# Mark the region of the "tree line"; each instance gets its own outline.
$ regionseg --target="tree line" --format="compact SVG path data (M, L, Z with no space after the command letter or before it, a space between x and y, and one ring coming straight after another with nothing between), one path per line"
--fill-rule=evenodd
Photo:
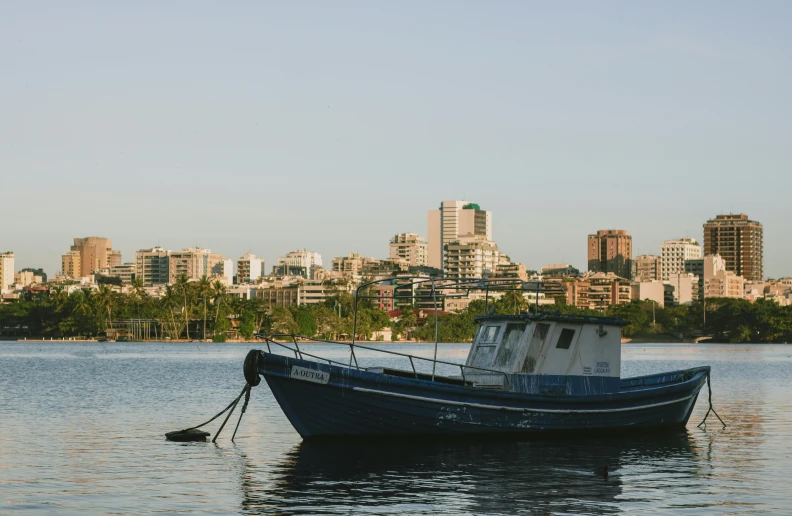
M355 297L344 291L337 291L321 303L289 307L275 306L259 298L245 299L229 295L223 283L204 278L191 282L184 274L158 298L149 297L140 282L135 282L125 294L104 283L97 290L81 289L68 294L63 287L55 287L40 293L26 292L19 301L0 305L0 335L36 338L95 338L107 335L113 321L140 319L158 322L157 339L213 340L221 343L230 338L253 339L256 333L297 334L327 340L349 339L353 334ZM652 301L638 301L612 306L604 312L567 306L562 296L552 305L541 305L539 311L584 315L606 315L620 318L630 324L622 329L622 336L649 338L663 336L684 339L700 336L712 336L714 342L765 343L792 342L792 308L761 299L753 303L742 299L715 298L685 306L660 307ZM435 341L434 313L407 304L394 319L362 298L358 304L356 340L369 340L380 330L391 329L394 338ZM519 291L508 291L500 298L491 302L473 301L463 311L439 314L438 338L442 342L471 342L477 329L475 318L491 311L497 314L513 314L535 310Z

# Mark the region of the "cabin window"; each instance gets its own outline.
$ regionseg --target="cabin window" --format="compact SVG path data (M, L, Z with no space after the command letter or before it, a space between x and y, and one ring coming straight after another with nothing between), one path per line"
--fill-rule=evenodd
M497 325L491 325L484 327L481 336L480 343L496 343L501 327Z
M557 343L556 348L561 349L569 349L573 339L576 330L566 328L562 330Z
M524 323L508 323L506 327L502 341L495 360L494 365L498 367L505 367L512 363L512 359L517 351L525 331L527 325Z
M544 323L537 323L533 333L526 358L522 368L522 372L527 373L533 373L535 369L542 347L550 328L550 324Z

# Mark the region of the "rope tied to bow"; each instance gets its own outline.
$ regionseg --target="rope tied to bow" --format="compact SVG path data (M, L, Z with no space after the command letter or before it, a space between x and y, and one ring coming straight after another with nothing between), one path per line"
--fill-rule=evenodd
M708 397L709 407L705 416L703 420L696 426L699 427L706 424L707 418L711 412L716 416L725 429L727 426L720 416L718 415L713 406L712 401L712 392L710 380L710 374L708 371L707 375Z
M250 400L251 387L259 385L261 380L258 371L258 360L261 355L261 350L251 350L246 357L243 366L243 372L246 379L246 383L239 395L224 409L207 421L199 425L181 430L166 433L165 435L168 440L181 442L192 441L204 441L210 434L204 431L198 431L198 429L210 423L228 411L228 414L212 440L214 444L237 406L243 395L245 396L245 400L231 440L233 441Z

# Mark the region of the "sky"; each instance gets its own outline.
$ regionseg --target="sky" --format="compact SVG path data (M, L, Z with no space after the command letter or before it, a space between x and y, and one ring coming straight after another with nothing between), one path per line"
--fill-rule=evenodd
M711 1L620 2L296 1L271 2L141 1L5 1L0 4L0 251L14 251L17 269L40 266L53 275L74 237L105 236L132 262L135 250L160 245L174 250L197 245L236 259L249 250L265 259L266 270L291 249L320 251L325 261L353 252L385 258L390 237L402 231L427 236L427 213L445 200L468 199L493 212L493 234L501 251L534 270L548 263L568 263L585 270L587 235L601 229L626 229L633 237L634 254L658 254L663 240L685 237L703 238L702 224L719 213L745 213L764 225L765 276L792 275L791 221L792 93L792 3Z

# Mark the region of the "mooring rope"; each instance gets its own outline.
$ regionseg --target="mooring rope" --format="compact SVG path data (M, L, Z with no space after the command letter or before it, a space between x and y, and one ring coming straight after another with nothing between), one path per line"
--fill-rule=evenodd
M234 431L232 437L231 441L233 442L238 429L242 418L246 411L250 399L251 387L248 383L247 391L245 395L245 400L243 404L239 418Z
M168 433L170 434L179 434L187 432L198 429L210 423L219 417L238 403L241 398L249 388L249 384L246 383L245 386L238 396L226 407L223 410L207 421L196 426L173 432Z
M212 443L215 443L227 422L233 413L237 405L243 394L249 392L250 386L247 382L245 386L240 394L234 401L228 414L220 427L212 440Z
M182 441L191 440L202 440L210 434L207 432L198 432L193 435L185 435L190 431L198 429L210 423L228 411L230 411L212 440L214 444L231 416L243 395L245 395L245 399L240 416L232 437L233 441L249 402L252 387L260 384L261 380L258 365L259 360L262 356L261 350L251 350L246 357L243 366L243 371L246 381L246 383L239 395L224 409L209 420L199 425L181 430L166 433L166 437L170 440Z
M700 427L705 424L708 416L711 411L719 420L722 424L724 429L727 426L720 416L718 415L713 406L712 401L712 391L710 381L710 375L711 374L707 373L708 398L709 403L709 407L707 412L702 422L696 427Z

